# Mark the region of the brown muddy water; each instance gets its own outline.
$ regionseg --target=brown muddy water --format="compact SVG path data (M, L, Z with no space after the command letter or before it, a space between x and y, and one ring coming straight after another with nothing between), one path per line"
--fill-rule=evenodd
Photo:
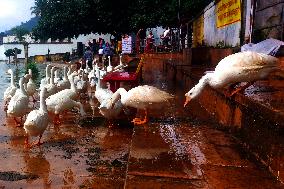
M237 139L231 135L217 129L210 119L210 115L201 107L197 101L193 101L188 109L183 109L184 91L166 80L160 73L156 73L154 77L147 75L143 78L145 83L157 86L175 95L175 99L169 107L160 112L150 112L150 122L141 127L131 125L128 119L123 119L111 124L100 116L96 108L93 116L91 107L89 102L84 102L84 107L87 113L87 117L80 117L74 112L70 112L65 115L60 126L54 126L51 121L41 140L45 144L28 149L24 148L25 130L20 127L16 127L13 119L6 117L4 111L0 111L1 124L0 129L0 188L99 188L284 188L281 184L265 169L254 161L241 147ZM10 67L1 62L0 67L0 90L4 91L9 84L10 78L3 72ZM41 69L44 74L44 64ZM38 108L38 102L33 106ZM3 102L1 98L1 107L3 107Z

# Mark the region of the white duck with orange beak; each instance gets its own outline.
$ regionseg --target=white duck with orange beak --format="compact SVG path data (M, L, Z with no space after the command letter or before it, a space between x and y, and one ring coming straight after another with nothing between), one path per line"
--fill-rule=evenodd
M241 82L248 82L246 85L235 89L232 91L229 90L227 96L231 96L240 91L242 91L256 81L264 79L268 77L271 73L279 71L281 72L280 63L277 58L272 56L260 53L249 51L245 52L241 52L230 55L221 60L216 67L215 70L204 75L199 81L189 92L185 94L186 100L184 106L192 99L197 97L202 91L206 85L208 85L216 89L225 87L229 89L233 86Z

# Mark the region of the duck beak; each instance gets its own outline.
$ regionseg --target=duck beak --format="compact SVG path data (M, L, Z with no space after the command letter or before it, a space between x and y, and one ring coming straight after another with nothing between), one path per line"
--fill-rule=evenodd
M186 106L191 100L191 98L190 97L186 95L186 99L184 105L185 108Z
M31 77L31 75L29 74L27 74L23 77L27 80L29 80Z

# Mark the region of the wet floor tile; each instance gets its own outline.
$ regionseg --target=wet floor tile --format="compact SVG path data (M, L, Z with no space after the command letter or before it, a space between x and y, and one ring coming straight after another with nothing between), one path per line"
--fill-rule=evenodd
M279 189L284 187L273 177L263 170L261 172L259 168L255 169L256 168L247 168L231 166L219 166L205 165L201 167L203 171L205 179L210 187L211 188L229 188L244 189L249 188L254 189L258 188L259 189L267 189L272 188Z
M198 189L200 188L205 189L210 188L204 180L194 179L177 179L173 178L155 177L139 176L135 176L129 175L126 180L126 184L125 188L128 189L150 189L148 188L155 189L162 189L160 188L167 189Z
M198 166L194 165L196 161L193 156L186 148L185 144L178 143L177 138L174 131L171 127L162 129L158 124L149 124L147 130L142 127L135 127L134 132L130 154L128 170L128 174L131 175L155 176L164 177L180 178L197 179L202 178L202 174Z

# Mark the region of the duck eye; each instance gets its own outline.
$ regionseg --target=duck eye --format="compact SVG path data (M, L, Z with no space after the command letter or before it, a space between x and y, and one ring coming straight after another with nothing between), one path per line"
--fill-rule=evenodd
M192 95L192 92L190 92L189 95Z

